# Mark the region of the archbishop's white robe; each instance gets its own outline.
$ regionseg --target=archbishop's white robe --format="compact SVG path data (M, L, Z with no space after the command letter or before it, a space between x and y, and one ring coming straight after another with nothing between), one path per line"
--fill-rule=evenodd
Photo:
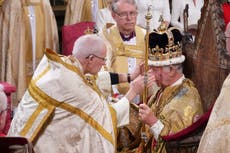
M116 152L116 126L121 126L127 124L129 121L129 103L125 97L111 108L97 87L91 82L86 79L82 72L82 67L76 58L59 57L56 53L48 50L38 67L33 77L28 89L18 107L18 110L14 117L9 131L8 136L24 136L34 143L34 149L36 153L112 153ZM101 72L103 73L98 75L100 85L103 85L103 89L111 88L111 84L108 72Z

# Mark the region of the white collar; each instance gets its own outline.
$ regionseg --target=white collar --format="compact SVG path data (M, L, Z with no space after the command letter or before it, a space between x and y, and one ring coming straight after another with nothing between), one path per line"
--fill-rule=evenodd
M180 78L175 82L171 85L170 84L171 87L174 86L181 84L182 84L182 83L185 78L184 74L183 76L182 74L181 78Z

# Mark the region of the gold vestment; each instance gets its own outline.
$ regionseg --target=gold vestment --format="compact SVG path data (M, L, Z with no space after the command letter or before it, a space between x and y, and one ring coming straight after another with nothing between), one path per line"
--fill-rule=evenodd
M203 113L203 109L199 93L192 82L188 79L184 79L182 84L173 86L166 87L164 90L160 89L156 95L150 98L148 104L151 108L155 115L164 125L164 127L161 132L158 140L155 140L148 126L145 127L147 136L147 143L143 144L143 142L136 151L136 153L166 153L165 147L165 143L161 137L176 133L180 131L194 123Z

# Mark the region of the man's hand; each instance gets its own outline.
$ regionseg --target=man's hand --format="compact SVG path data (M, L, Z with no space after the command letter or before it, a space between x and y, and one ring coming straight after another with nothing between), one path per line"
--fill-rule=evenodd
M144 83L144 76L140 75L137 78L130 83L130 88L126 95L126 98L130 101L137 95L142 93L144 89L145 84ZM147 87L148 88L152 86L154 84L155 80L155 75L150 75L150 73L148 73Z
M139 117L143 122L151 127L152 125L153 127L153 124L157 122L157 119L154 114L149 107L145 104L140 104L139 107Z

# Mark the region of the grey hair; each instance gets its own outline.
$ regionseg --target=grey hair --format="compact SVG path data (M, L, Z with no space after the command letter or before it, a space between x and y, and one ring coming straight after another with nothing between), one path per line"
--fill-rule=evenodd
M118 10L118 2L123 2L133 5L137 8L136 1L134 0L113 0L111 6L112 11L114 12L118 12L119 8Z
M104 40L97 35L95 34L87 34L82 36L75 41L72 53L73 56L80 58L85 58L91 54L93 54L97 55L101 53L101 52L105 47L105 45Z

